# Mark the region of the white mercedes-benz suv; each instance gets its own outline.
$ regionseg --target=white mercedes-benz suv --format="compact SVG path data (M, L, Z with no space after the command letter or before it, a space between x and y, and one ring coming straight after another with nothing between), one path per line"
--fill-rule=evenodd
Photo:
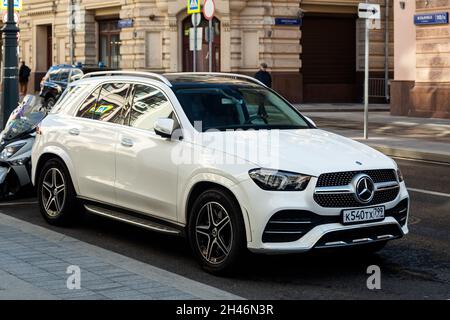
M37 189L41 212L49 223L59 225L73 222L86 212L164 233L187 236L196 257L206 270L213 273L227 273L239 267L240 259L248 251L271 254L305 252L314 249L349 247L370 251L380 250L389 240L400 238L408 233L409 196L401 173L393 160L363 144L316 128L312 120L302 115L282 97L253 78L240 75L216 73L184 73L163 75L122 71L93 73L70 85L58 103L39 126L32 156L32 177Z

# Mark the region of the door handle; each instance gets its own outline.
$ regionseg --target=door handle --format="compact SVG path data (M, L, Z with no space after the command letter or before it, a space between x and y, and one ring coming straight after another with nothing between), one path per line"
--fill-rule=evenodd
M73 128L69 130L69 134L75 136L81 135L80 134L80 130L76 128Z
M122 138L121 143L122 146L127 147L129 148L134 146L134 144L132 140L128 138Z

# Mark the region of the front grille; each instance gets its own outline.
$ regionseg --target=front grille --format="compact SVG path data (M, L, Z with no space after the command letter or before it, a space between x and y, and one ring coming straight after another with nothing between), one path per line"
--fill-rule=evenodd
M395 200L399 194L400 188L399 186L377 191L374 196L371 202L367 203L362 203L357 200L354 193L341 193L337 192L323 193L314 193L314 199L321 207L330 208L356 208L377 205L391 202ZM387 170L375 170L359 171L341 172L322 174L319 178L316 186L317 188L330 187L339 187L348 186L351 184L354 177L360 174L367 174L373 181L376 184L391 182L397 183L397 178L395 170L385 169Z
M395 170L369 170L365 171L361 171L341 172L322 174L319 178L317 183L317 187L325 187L344 186L350 184L353 178L354 177L359 174L367 174L375 183L379 183L392 181L396 181L397 179Z
M403 237L403 233L398 225L391 224L389 225L385 225L377 226L346 230L336 231L328 233L319 240L315 246L317 248L324 248L334 246L338 243L341 245L350 245L360 243L354 240L367 239L366 243L372 241L379 241L385 239L391 240Z
M320 216L308 211L296 210L284 210L273 215L269 221L264 231L262 241L265 243L269 243L292 242L300 239L315 227L322 224L335 223L339 223L341 217L337 216Z
M363 204L356 200L354 194L347 193L345 194L315 194L314 199L321 207L330 208L353 208L364 207L388 203L395 200L399 193L399 187L394 189L384 190L376 192L373 200L369 203Z

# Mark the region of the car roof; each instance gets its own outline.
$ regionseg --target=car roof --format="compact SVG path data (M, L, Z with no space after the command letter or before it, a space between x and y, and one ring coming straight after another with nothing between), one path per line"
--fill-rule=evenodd
M203 74L198 74L198 75L190 73L182 74L184 73L177 73L171 74L169 73L164 75L174 87L194 86L202 85L206 86L211 85L238 85L253 86L257 86L256 84L244 79L238 78L220 76Z

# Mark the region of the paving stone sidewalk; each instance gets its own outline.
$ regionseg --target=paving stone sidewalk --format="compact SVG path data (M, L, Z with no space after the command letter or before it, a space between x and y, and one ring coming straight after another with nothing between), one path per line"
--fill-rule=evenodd
M32 224L4 215L0 213L0 299L42 300L46 299L83 300L146 300L163 299L167 300L228 299L242 299L237 296L149 265L112 252L77 240ZM67 288L67 280L71 273L66 273L69 266L78 266L81 271L81 290L71 290Z

